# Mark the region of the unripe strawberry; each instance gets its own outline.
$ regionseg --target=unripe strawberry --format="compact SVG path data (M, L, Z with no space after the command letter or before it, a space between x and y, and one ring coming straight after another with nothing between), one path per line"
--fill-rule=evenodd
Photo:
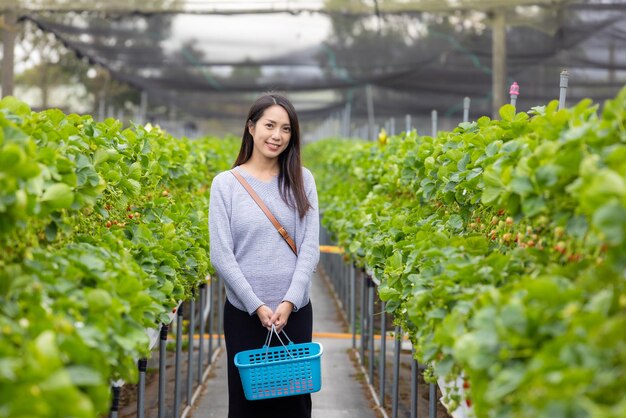
M568 257L568 261L571 262L576 262L580 261L581 257L582 256L578 253L573 253Z

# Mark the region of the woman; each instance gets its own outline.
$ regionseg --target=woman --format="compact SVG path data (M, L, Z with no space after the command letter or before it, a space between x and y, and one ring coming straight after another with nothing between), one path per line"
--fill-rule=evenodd
M259 98L252 106L247 117L239 153L232 169L244 178L295 242L296 254L232 172L222 172L214 178L211 188L209 215L211 264L225 284L227 298L224 308L224 329L228 364L229 418L278 417L302 418L311 416L311 399L309 394L271 399L246 401L234 357L240 351L259 348L263 345L269 329L274 325L279 333L282 329L294 343L312 342L312 309L309 297L311 277L319 259L319 226L317 192L312 174L301 165L299 123L294 107L287 98L277 94L267 94ZM272 346L278 342L274 336Z

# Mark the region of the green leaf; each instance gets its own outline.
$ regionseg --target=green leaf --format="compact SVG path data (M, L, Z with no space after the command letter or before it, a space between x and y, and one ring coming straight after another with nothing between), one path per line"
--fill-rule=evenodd
M616 201L612 201L600 207L593 215L592 222L593 226L599 230L604 235L607 242L611 245L617 246L622 244L624 241L626 222L626 209Z
M533 186L529 177L527 176L517 176L512 179L510 184L511 190L515 193L521 196L525 196L533 192L534 190Z
M45 391L57 391L61 389L70 389L72 386L72 382L68 373L65 369L60 369L51 374L47 379L40 383L41 389Z
M137 181L133 179L127 178L123 178L120 180L120 184L124 189L130 196L135 197L139 195L141 191L141 184Z
M107 383L105 381L99 372L91 368L83 366L68 366L66 370L73 384L79 386L95 386L105 384Z
M129 168L128 177L131 179L135 180L139 180L141 176L141 164L138 162L134 162Z
M490 157L493 156L499 152L499 149L501 144L499 141L495 141L490 143L489 144L485 149L486 155Z
M59 352L57 346L54 331L48 330L42 332L35 340L36 353L39 360L42 364L46 364L49 368L54 368L60 366Z
M10 143L6 145L0 149L0 170L6 172L13 172L13 169L23 163L26 159L26 155L22 148L17 144Z
M17 115L24 116L28 116L31 112L31 110L27 104L23 102L12 96L5 96L0 101L0 108L4 108Z
M487 168L489 169L486 169L483 175L483 179L485 183L486 186L495 187L502 187L503 185L501 177L501 173L492 168Z
M462 158L462 159L458 161L457 165L457 169L460 171L462 171L466 170L467 164L471 161L471 157L470 153L465 153Z
M489 389L486 393L487 399L491 402L499 402L505 396L511 393L517 389L523 381L525 374L525 368L519 365L512 365L498 373L493 381L489 383Z
M389 269L389 271L400 272L403 270L403 260L401 252L397 251L395 251L387 260L386 265Z
M499 111L499 114L503 121L508 121L510 122L514 120L516 111L515 107L510 104L505 104L507 105L502 106Z
M537 185L540 189L552 187L557 183L560 171L559 167L551 164L547 164L538 168L535 173L535 178Z
M453 230L457 231L462 229L463 227L463 220L460 216L455 214L455 215L450 216L446 224L447 225Z
M580 216L575 216L571 218L567 221L566 229L569 235L582 240L586 234L588 230L588 225L587 220L585 216L579 215Z
M91 254L81 254L78 260L83 266L90 270L97 271L105 271L106 266L103 260Z
M546 210L546 205L545 200L541 197L535 196L537 197L532 197L522 200L522 210L526 216L532 217L538 215Z
M56 222L52 221L47 225L45 229L45 233L46 239L50 242L54 241L56 239L58 231L58 227Z
M502 192L502 188L489 187L485 187L485 188L482 193L481 197L481 201L484 205L488 205L491 203L495 202L499 197Z
M543 106L537 106L531 107L531 111L528 113L535 115L545 115L546 113L546 107L545 105Z
M378 293L382 301L388 301L399 298L402 294L397 290L393 288L389 287L385 285L382 285L378 287Z
M73 202L74 198L74 194L71 189L67 184L63 183L56 183L46 188L46 189L40 199L40 201L44 202L50 209L59 209L70 208Z
M85 298L90 309L94 311L99 311L107 309L111 307L112 303L112 299L110 293L103 289L87 289L85 293Z
M527 322L525 308L520 302L512 302L506 305L505 305L500 313L499 317L503 325L507 331L510 330L514 331L520 335L525 335L527 327Z
M595 196L602 195L611 195L622 196L626 195L626 183L623 177L611 170L604 169L597 172L593 178L593 182L590 188L590 193Z

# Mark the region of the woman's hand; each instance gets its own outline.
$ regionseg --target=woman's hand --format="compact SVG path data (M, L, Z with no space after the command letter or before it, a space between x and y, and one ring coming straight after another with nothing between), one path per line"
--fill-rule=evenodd
M267 306L265 305L261 305L256 311L256 313L261 323L266 329L271 330L271 327L273 323L272 319L274 314L272 310Z
M291 302L287 301L283 301L279 305L274 313L271 318L271 324L274 324L276 328L276 332L280 333L287 323L289 317L293 310L294 306Z

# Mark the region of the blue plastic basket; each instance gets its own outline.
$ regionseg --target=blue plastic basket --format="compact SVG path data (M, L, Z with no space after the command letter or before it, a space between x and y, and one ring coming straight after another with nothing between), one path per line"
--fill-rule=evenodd
M321 387L321 357L323 350L322 345L316 342L295 344L290 341L287 345L268 347L269 340L263 348L243 351L236 354L234 360L240 375L246 399L251 400L257 400L305 394L319 391Z

